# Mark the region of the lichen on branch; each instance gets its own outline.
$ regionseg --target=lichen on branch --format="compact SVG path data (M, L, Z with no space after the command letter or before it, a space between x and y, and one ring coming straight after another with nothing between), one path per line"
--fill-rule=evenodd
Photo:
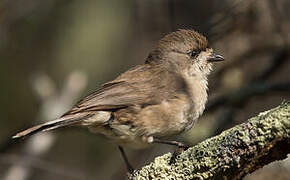
M169 164L171 153L168 153L155 159L152 163L134 172L129 178L130 179L144 180L147 179L229 179L241 179L246 175L267 164L276 160L285 159L290 152L290 101L270 110L262 113L257 116L250 119L246 122L223 132L219 135L208 139L188 149L178 156L174 164Z

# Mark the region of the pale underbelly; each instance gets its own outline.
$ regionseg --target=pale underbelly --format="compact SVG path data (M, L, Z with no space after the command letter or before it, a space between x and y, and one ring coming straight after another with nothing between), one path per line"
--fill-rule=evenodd
M119 120L112 120L112 123L98 125L96 124L87 126L90 131L94 133L100 134L106 137L110 141L119 145L128 147L136 149L140 149L148 147L153 143L148 139L152 138L165 139L172 136L179 134L191 128L195 121L194 118L197 119L196 116L193 115L189 117L194 119L189 120L191 121L185 120L179 122L175 120L173 124L171 119L168 121L172 124L168 124L164 130L164 125L162 125L159 128L158 125L145 127L141 125L137 126L130 124L123 124L113 123ZM170 117L173 118L175 117Z

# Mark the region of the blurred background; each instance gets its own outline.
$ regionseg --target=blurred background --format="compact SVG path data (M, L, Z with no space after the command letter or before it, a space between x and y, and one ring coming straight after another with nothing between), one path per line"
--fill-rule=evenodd
M11 141L11 136L17 132L32 125L58 117L72 106L80 98L134 65L142 64L155 43L167 33L181 28L194 29L207 36L212 47L226 58L224 62L218 64L210 77L209 100L206 111L194 128L177 138L193 145L207 138L218 134L224 130L242 122L262 111L275 107L285 100L290 100L290 45L290 0L266 0L262 1L248 0L194 0L129 0L125 1L113 0L61 0L40 1L36 0L1 0L0 5L0 78L1 82L0 95L1 122L0 131L0 180L40 180L124 179L126 175L126 167L118 151L117 146L94 134L88 133L86 129L68 128L38 135L21 141ZM290 179L290 159L273 163L247 176L247 180ZM138 151L125 149L132 164L136 169L151 161L157 156L174 150L174 148L166 145L156 145L152 148Z

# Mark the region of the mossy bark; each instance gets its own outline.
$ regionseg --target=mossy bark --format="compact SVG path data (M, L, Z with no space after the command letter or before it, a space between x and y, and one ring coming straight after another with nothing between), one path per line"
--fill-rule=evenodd
M155 159L155 161L139 170L134 172L129 179L143 180L156 179L235 179L241 179L246 175L267 164L276 160L280 160L286 158L288 153L290 153L290 101L270 110L262 113L257 116L250 119L245 123L236 126L226 131L215 137L208 139L185 151L176 158L176 162L170 165L169 162L171 157L171 153L166 154Z

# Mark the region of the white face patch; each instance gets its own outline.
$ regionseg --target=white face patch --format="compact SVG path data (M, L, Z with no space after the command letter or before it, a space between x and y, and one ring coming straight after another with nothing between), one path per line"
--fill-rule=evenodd
M197 56L198 61L207 61L208 58L212 55L213 51L211 48L209 49L209 48L205 50L207 51L201 51L198 57Z
M205 51L201 51L200 53L193 62L192 65L189 70L190 71L189 74L194 75L198 75L204 76L206 77L212 70L212 63L209 63L208 60L212 55L213 51L211 48L207 48Z

